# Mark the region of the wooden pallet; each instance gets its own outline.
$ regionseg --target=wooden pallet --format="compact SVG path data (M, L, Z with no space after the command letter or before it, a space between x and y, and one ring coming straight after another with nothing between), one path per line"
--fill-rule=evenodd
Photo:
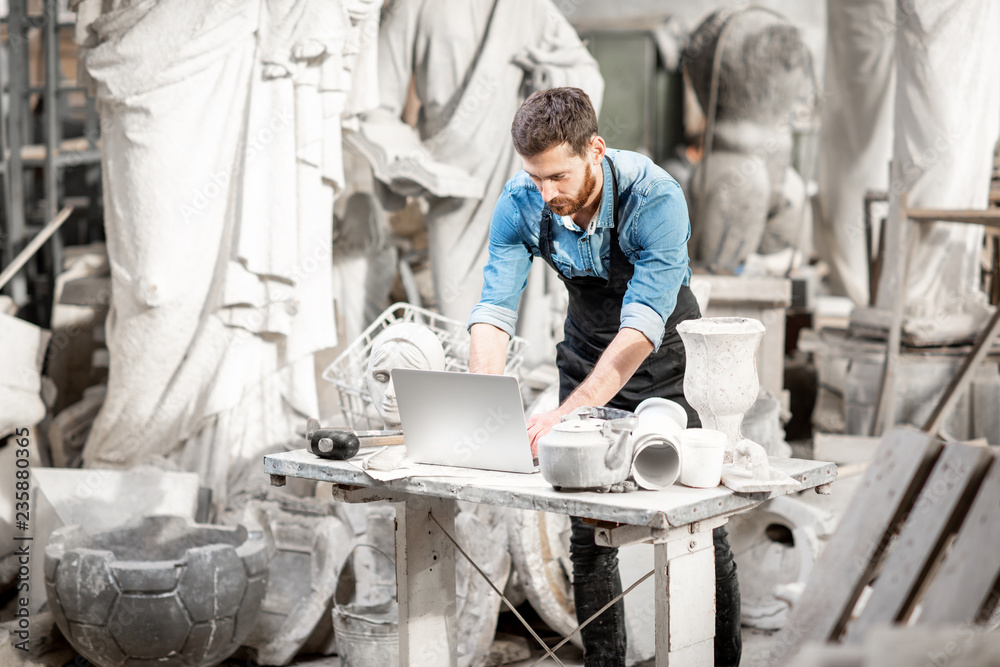
M839 642L858 645L873 627L886 624L914 624L930 626L973 625L997 607L1000 570L1000 467L993 449L957 443L944 445L926 433L909 428L895 428L885 436L842 520L814 567L805 590L793 606L788 622L777 638L783 654L771 662L786 665L806 642Z

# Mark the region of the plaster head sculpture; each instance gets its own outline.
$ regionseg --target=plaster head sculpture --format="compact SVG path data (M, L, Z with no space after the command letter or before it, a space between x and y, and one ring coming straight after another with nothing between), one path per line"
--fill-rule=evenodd
M368 392L373 404L381 417L386 429L400 429L400 421L396 396L390 373L394 368L407 368L425 370L445 370L445 353L441 342L431 329L423 325L414 323L402 323L389 326L372 341L365 379Z

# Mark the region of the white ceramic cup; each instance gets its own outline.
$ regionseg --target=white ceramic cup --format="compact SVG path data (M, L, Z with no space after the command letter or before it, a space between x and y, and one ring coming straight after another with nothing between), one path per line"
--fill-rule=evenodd
M698 488L714 488L720 484L723 460L727 439L723 432L710 429L693 428L684 430L681 435L681 445L683 460L679 481L686 486Z

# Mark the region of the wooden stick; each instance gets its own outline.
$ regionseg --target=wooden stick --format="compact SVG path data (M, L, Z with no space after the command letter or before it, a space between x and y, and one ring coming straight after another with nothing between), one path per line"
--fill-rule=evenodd
M917 241L917 235L908 229L907 208L907 193L903 191L900 196L896 215L890 217L886 240L896 245L898 252L892 272L896 279L896 296L893 305L882 375L869 434L875 436L880 436L895 424L896 377L899 358L904 310L909 273L909 259ZM910 242L904 248L904 242L908 237Z
M358 436L361 447L391 446L396 445L405 445L403 435L363 435L364 432L357 432L356 435Z
M941 427L972 381L974 371L990 351L993 342L1000 334L1000 307L997 308L993 315L979 335L972 350L964 360L959 369L955 374L935 409L924 425L922 430L933 436L937 435Z
M0 274L0 289L2 289L6 284L53 234L58 230L74 210L72 206L67 206L62 209L29 243ZM54 271L58 272L59 267L54 267Z
M1000 227L1000 209L996 208L981 210L958 210L913 208L905 210L905 215L912 221L924 223L933 222L949 222L969 224L978 224L991 227Z

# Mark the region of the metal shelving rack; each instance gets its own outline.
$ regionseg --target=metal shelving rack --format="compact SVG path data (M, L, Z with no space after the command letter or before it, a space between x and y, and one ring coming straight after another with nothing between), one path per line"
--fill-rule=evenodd
M27 0L10 0L9 13L5 20L7 31L8 72L7 101L0 95L0 150L3 157L1 174L3 178L4 221L1 229L2 263L5 267L37 232L57 214L65 199L63 176L65 168L99 164L101 155L97 143L99 139L99 124L94 100L87 95L84 110L84 129L85 149L67 150L63 143L63 132L71 111L68 100L71 93L87 92L85 88L77 85L63 86L60 64L60 30L74 28L76 15L61 8L59 0L42 0L42 14L29 14ZM50 303L55 276L62 264L62 238L57 232L47 245L47 270L29 267L6 286L5 291L19 306L34 300ZM29 86L29 35L32 30L40 30L44 71L43 84L39 87ZM37 141L31 105L32 95L38 95L45 106ZM31 175L42 169L42 187L39 192Z

